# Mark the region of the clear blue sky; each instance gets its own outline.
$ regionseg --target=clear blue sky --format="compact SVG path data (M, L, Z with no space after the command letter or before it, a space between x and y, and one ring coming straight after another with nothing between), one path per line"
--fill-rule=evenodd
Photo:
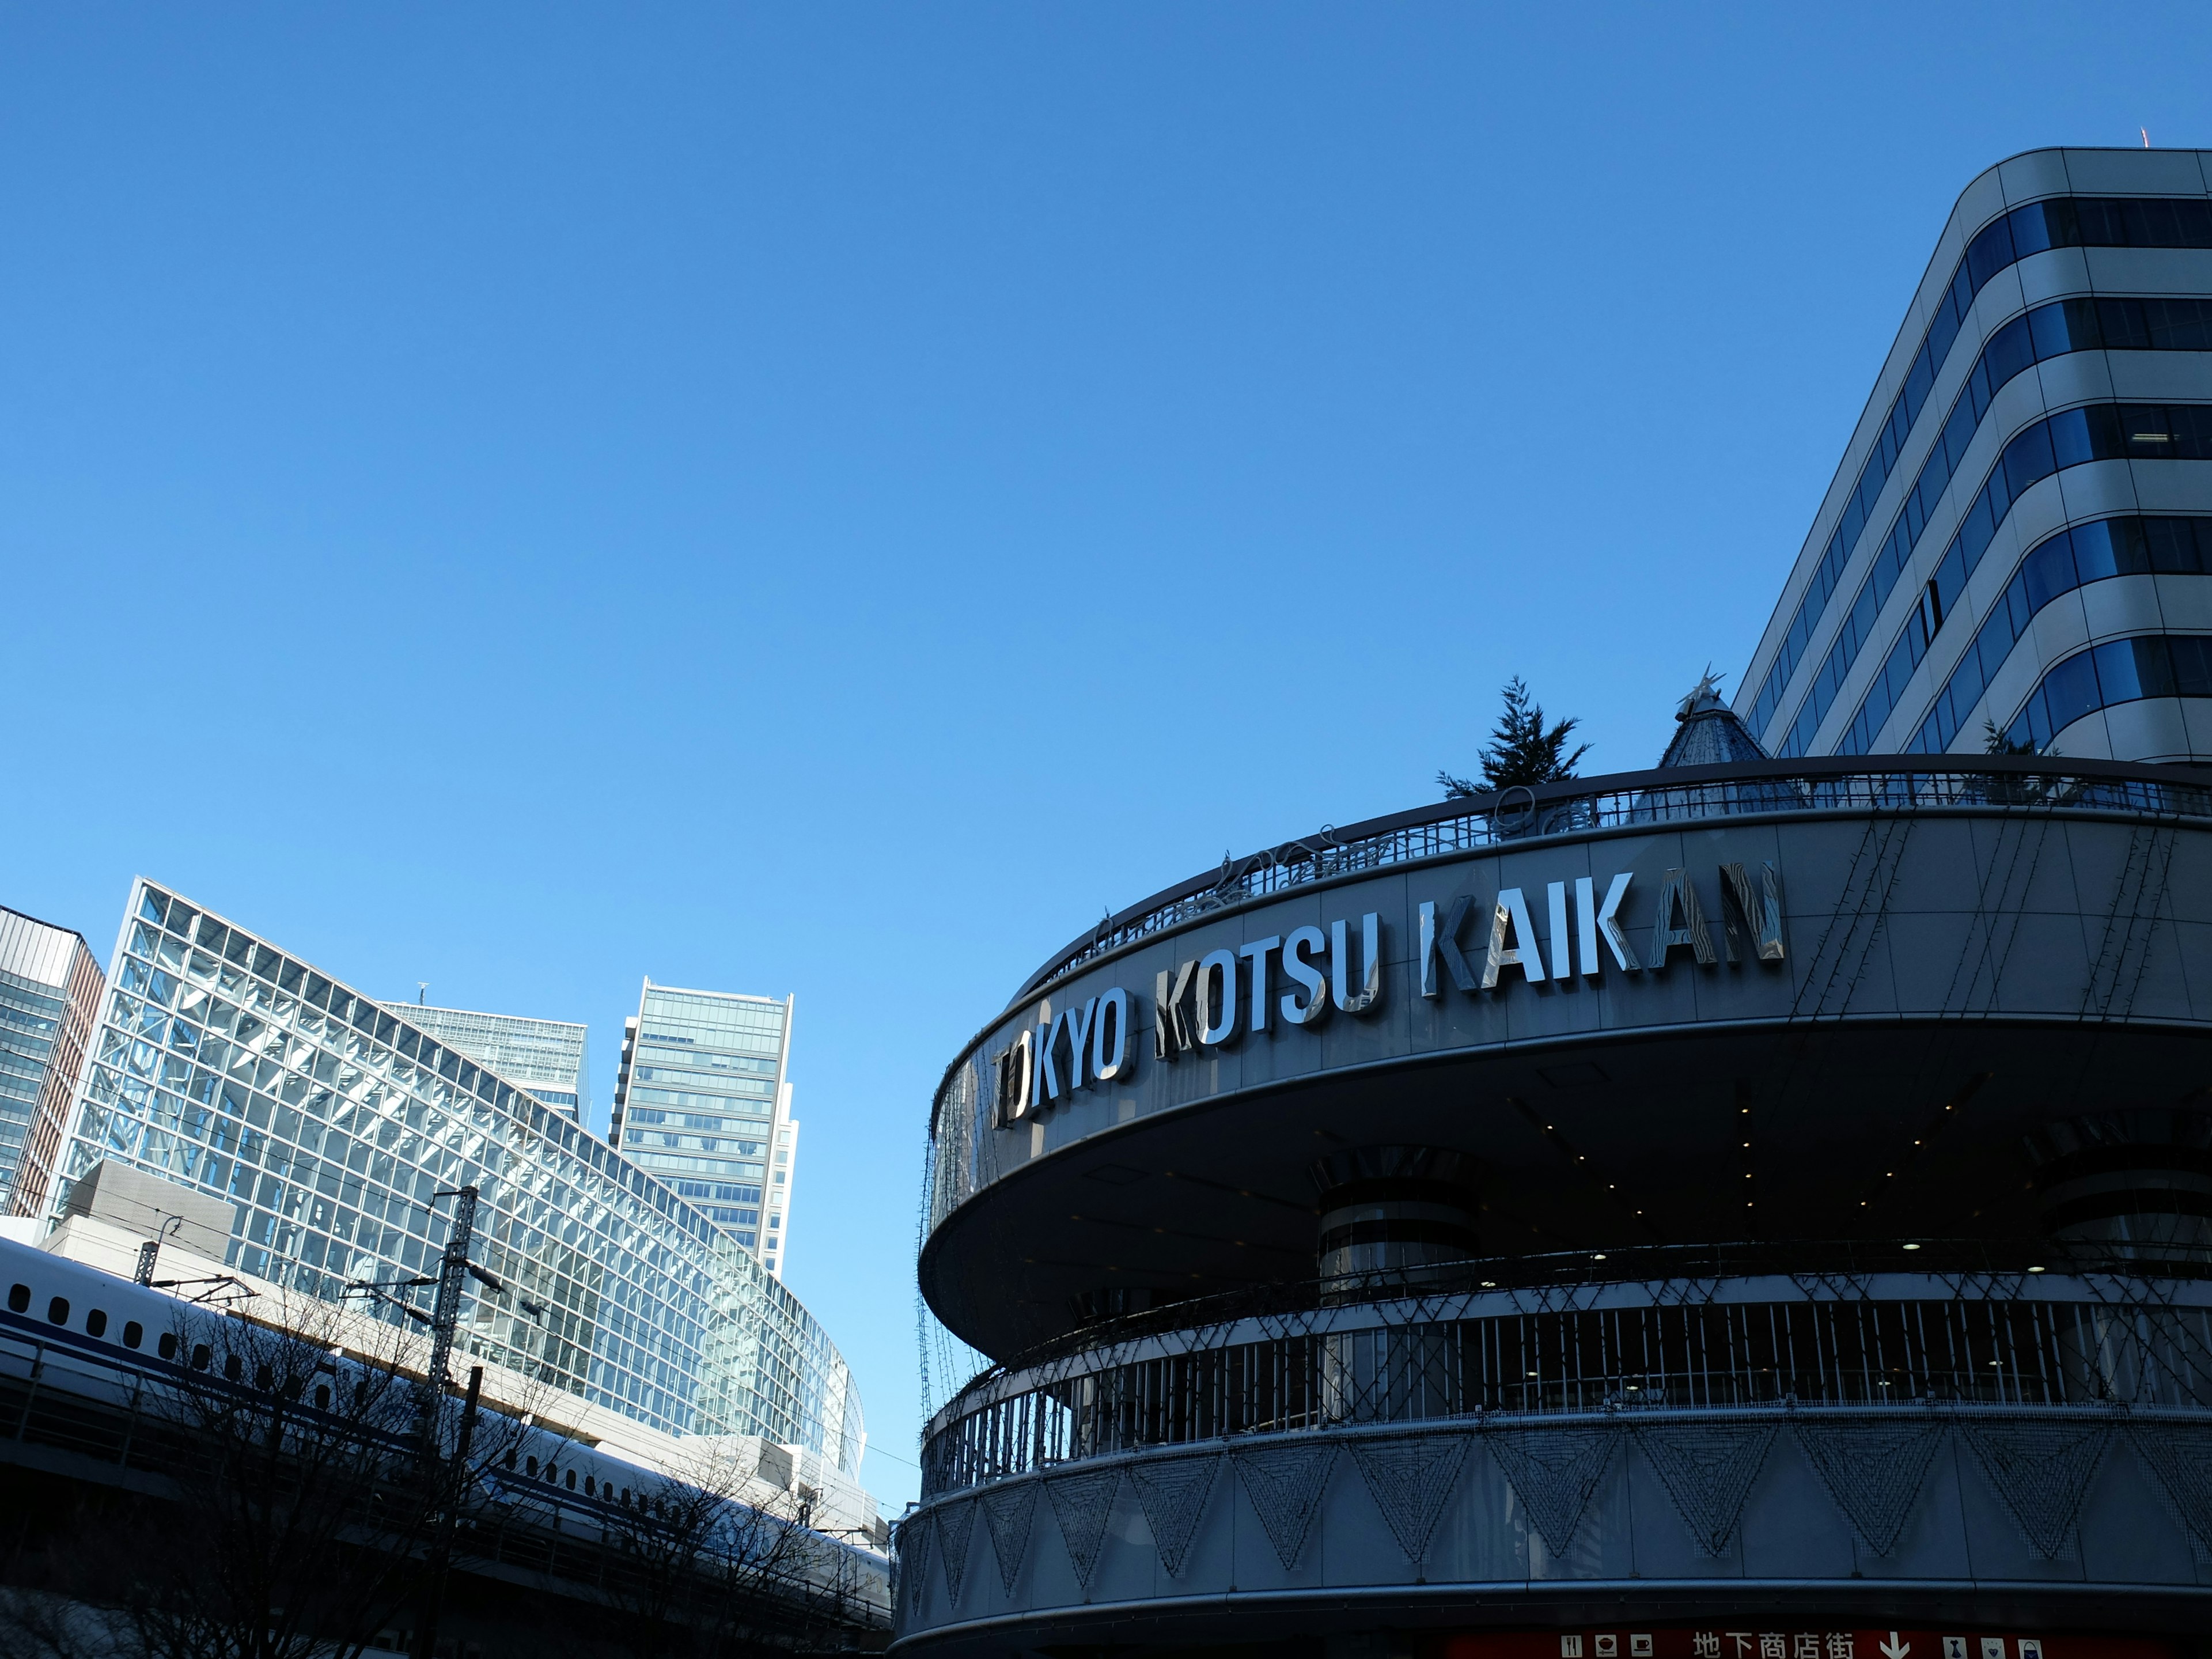
M2000 156L2041 144L2204 143L2212 12L2200 7L1035 6L7 8L0 10L0 556L9 751L0 785L0 902L83 930L104 959L134 871L172 883L373 992L592 1022L602 1121L619 1030L641 976L799 998L793 1071L805 1139L789 1279L853 1360L878 1446L866 1474L886 1498L910 1496L916 1414L911 1253L926 1103L944 1064L1039 958L1095 919L1221 857L1431 798L1437 768L1469 769L1509 673L1586 725L1591 771L1648 765L1703 666L1741 669L1959 188Z

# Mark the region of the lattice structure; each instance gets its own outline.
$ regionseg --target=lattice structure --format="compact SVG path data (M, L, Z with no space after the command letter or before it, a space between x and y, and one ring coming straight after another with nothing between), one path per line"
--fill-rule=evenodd
M1874 1555L1887 1555L1893 1549L1921 1490L1928 1467L1942 1447L1948 1426L1940 1420L1886 1422L1859 1418L1828 1422L1800 1416L1791 1424L1800 1445L1850 1526Z
M2101 1462L2112 1431L2109 1422L1961 1421L1960 1429L2000 1498L2012 1513L2031 1547L2047 1560L2072 1553L2074 1528L2081 1503Z
M1727 1554L1749 1491L1765 1462L1780 1424L1772 1421L1638 1424L1635 1431L1638 1445L1662 1480L1692 1535L1705 1553L1717 1557Z
M1273 1547L1285 1571L1293 1571L1340 1450L1336 1442L1323 1440L1237 1450L1233 1458L1241 1480Z
M1120 1471L1116 1468L1095 1473L1062 1475L1046 1479L1043 1486L1079 1583L1087 1588L1100 1553L1120 1484Z
M2177 1519L2189 1530L2200 1552L2212 1552L2212 1425L2136 1423L2130 1425L2129 1437L2139 1457L2153 1474L2166 1495Z
M896 1534L896 1565L900 1577L900 1587L909 1609L918 1609L923 1599L933 1533L932 1517L925 1514L914 1516L900 1524Z
M1621 1434L1619 1429L1602 1427L1499 1431L1486 1435L1486 1443L1538 1533L1554 1558L1565 1556L1590 1499L1612 1462Z
M1385 1521L1410 1562L1418 1566L1424 1560L1431 1534L1450 1496L1468 1450L1468 1437L1462 1433L1431 1434L1410 1437L1354 1440L1350 1449Z
M957 1604L964 1577L969 1544L975 1516L975 1504L973 1498L962 1498L939 1507L933 1514L949 1597Z
M1034 1480L1024 1480L984 1489L979 1498L1005 1589L1011 1595L1028 1543L1036 1504L1038 1483Z
M1218 1472L1219 1454L1147 1462L1129 1466L1161 1564L1171 1576L1179 1573Z

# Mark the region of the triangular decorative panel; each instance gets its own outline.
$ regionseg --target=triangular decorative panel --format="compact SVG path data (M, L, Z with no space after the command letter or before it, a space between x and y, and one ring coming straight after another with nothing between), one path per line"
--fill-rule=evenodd
M1036 1503L1038 1482L1031 1478L986 1487L979 1498L1005 1589L1010 1595L1026 1548Z
M926 1512L900 1524L896 1534L902 1584L909 1609L918 1609L922 1599L932 1532L929 1516Z
M2031 1547L2045 1559L2055 1559L2069 1553L2075 1517L2104 1453L2111 1430L2106 1422L2072 1423L2037 1420L1990 1421L1963 1419L1959 1425L1996 1492L2014 1516Z
M1565 1555L1586 1506L1612 1462L1620 1434L1611 1428L1502 1430L1489 1431L1485 1438L1534 1525L1554 1558Z
M1850 1526L1874 1554L1887 1555L1893 1549L1917 1500L1929 1464L1940 1449L1947 1429L1943 1421L1908 1418L1904 1420L1830 1419L1800 1415L1792 1423L1800 1444Z
M2138 1419L2130 1425L2130 1437L2139 1457L2154 1475L2177 1516L2201 1551L2212 1550L2212 1427L2201 1425L2169 1425Z
M1428 1540L1450 1496L1468 1449L1468 1435L1463 1431L1352 1442L1352 1455L1388 1524L1411 1563L1418 1566L1425 1557Z
M1637 1442L1660 1476L1692 1534L1704 1553L1717 1557L1727 1553L1752 1485L1762 1467L1779 1425L1772 1422L1637 1424Z
M951 1601L957 1604L963 1579L975 1515L975 1501L971 1497L945 1504L933 1511L933 1528Z
M1219 1453L1209 1453L1196 1456L1141 1462L1129 1466L1162 1565L1172 1575L1178 1574L1218 1471Z
M1333 1442L1273 1446L1235 1452L1233 1459L1248 1496L1285 1570L1293 1569L1337 1456L1338 1446Z
M1103 1544L1120 1479L1119 1469L1109 1469L1105 1472L1055 1476L1043 1483L1078 1581L1086 1589Z

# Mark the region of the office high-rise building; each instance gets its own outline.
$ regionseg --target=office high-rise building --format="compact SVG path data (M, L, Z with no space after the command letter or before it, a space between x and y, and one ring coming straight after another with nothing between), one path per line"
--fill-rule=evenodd
M2076 758L2172 762L2212 759L2212 151L2049 149L2014 156L1975 179L1959 199L1738 694L1737 709L1768 751L1780 757L2030 750Z
M588 1027L580 1024L453 1009L414 1003L386 1003L415 1027L522 1087L533 1097L588 1128L590 1115Z
M638 1015L627 1020L614 1100L611 1139L634 1163L664 1180L778 1275L787 1257L799 1124L792 1118L787 1070L793 1001L659 985L645 980Z
M36 1213L45 1202L70 1099L78 1079L106 981L82 936L0 906L0 1209L21 1216Z

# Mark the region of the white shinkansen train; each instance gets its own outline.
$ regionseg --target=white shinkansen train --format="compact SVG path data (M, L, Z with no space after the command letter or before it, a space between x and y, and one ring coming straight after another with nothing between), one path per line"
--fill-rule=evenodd
M321 1356L310 1378L278 1382L265 1369L270 1343L240 1340L250 1324L269 1332L245 1310L196 1303L11 1239L0 1238L0 1378L22 1389L0 1430L22 1431L38 1395L66 1395L122 1412L142 1409L197 1372L199 1388L235 1389L242 1394L282 1386L300 1408L327 1413L348 1379L368 1369L363 1362L334 1351ZM638 1508L674 1479L487 1403L481 1409L499 1422L495 1436L478 1431L474 1475L486 1498L512 1510L560 1511L564 1527L636 1525ZM718 1532L731 1547L760 1548L759 1526L810 1534L804 1577L837 1584L888 1611L885 1553L817 1530L797 1517L732 1499ZM411 1437L392 1433L394 1450L411 1449Z

